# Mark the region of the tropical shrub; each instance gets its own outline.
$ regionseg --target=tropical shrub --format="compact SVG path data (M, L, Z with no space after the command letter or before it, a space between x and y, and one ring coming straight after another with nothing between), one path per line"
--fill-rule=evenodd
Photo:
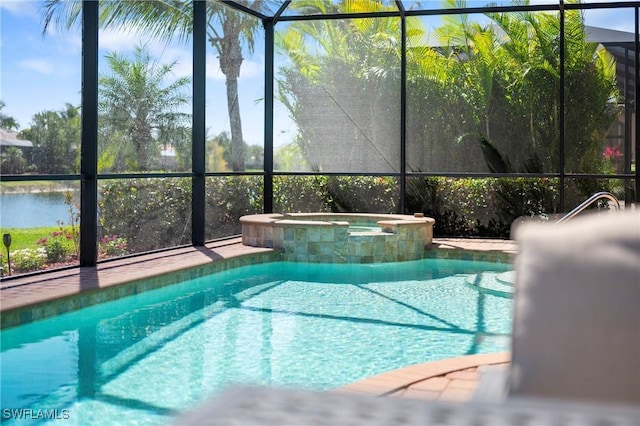
M331 212L330 200L330 196L327 190L328 177L315 175L313 176L275 176L273 181L274 211L280 213L303 212Z
M279 176L274 179L274 211L283 213L296 212L347 212L394 213L398 211L399 189L397 179L390 177L366 176Z
M389 177L367 176L346 176L336 177L332 176L327 179L326 187L326 191L330 197L328 201L332 211L337 213L346 212L355 213L359 212L376 213L396 213L400 210L398 205L400 197L399 185L396 178Z
M565 167L572 172L601 173L609 167L603 154L607 132L620 113L615 60L602 46L588 41L583 16L578 10L565 13L565 43L564 81L560 72L560 15L548 12L488 13L476 18L463 14L442 14L441 25L427 28L419 19L407 18L407 111L406 130L407 168L412 171L473 172L491 171L481 152L481 142L487 141L502 153L513 169L522 169L535 157L542 171L555 172L560 160L560 118L564 115ZM398 71L400 64L399 20L375 18L294 22L278 35L277 48L289 61L280 71L278 96L301 132L295 141L312 170L376 171L380 168L395 167L395 145L387 142L400 139L388 117L397 117ZM363 162L342 153L364 154L363 146L383 153L388 165ZM338 12L351 12L350 8L385 8L375 1L333 3ZM444 7L459 8L467 3L459 0L445 0ZM302 8L324 7L322 2L303 2ZM564 84L565 110L560 108L561 80ZM436 40L435 45L427 45L424 40Z
M66 247L76 258L79 257L80 243L80 206L78 202L71 191L66 191L64 194L64 202L67 207L68 217L68 224L65 225L61 220L57 222L59 229L56 236L59 237L63 237L66 241L71 243L71 248L67 243Z
M220 177L207 177L205 198L206 208L205 214L206 226L205 234L207 240L240 234L241 230L239 218L245 215L261 213L263 201L263 176L224 176Z
M99 200L100 220L104 235L117 235L127 240L127 251L134 253L191 243L191 180L182 178L113 180L103 184Z
M128 254L127 240L116 235L111 236L105 236L100 238L99 245L99 257L105 258L106 257L112 257L123 256Z
M75 199L71 191L64 192L64 200L69 216L69 220L67 224L62 221L57 221L59 229L50 233L48 237L41 238L37 243L45 249L47 256L46 263L57 263L66 261L71 254L77 258L79 253L79 247L80 239L79 230L80 218L79 205Z
M46 253L46 263L57 263L65 261L69 253L68 245L65 240L65 233L62 231L55 231L48 237L43 238L37 242L44 248Z
M557 212L558 184L556 179L536 178L486 178L478 179L464 178L458 179L442 177L414 177L407 180L407 209L411 212L421 212L436 220L434 231L435 236L475 236L509 238L512 223L522 217L541 217Z
M23 151L19 148L15 147L7 147L4 152L1 158L0 163L1 168L3 174L21 174L26 171L28 166L27 161L24 157Z

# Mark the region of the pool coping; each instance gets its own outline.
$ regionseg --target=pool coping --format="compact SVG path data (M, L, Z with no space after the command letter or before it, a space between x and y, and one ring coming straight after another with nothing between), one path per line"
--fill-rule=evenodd
M241 237L209 243L202 247L186 247L99 263L96 267L79 267L42 273L35 275L0 280L0 329L9 328L85 307L210 274L216 272L237 267L280 260L281 252L277 250L243 245ZM475 239L435 238L425 257L512 263L517 247L513 240L485 240Z
M381 397L400 397L435 401L466 402L471 399L478 385L481 374L489 368L507 368L511 360L511 352L492 353L469 355L432 361L411 365L374 375L338 388L332 391L336 392Z

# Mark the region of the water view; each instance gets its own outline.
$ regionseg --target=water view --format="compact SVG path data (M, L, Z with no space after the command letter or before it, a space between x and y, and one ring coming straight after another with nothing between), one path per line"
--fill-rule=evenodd
M41 193L32 193L4 194L0 195L0 228L28 228L50 226L57 226L57 221L68 222L69 218L68 206L64 205L64 192L45 192Z

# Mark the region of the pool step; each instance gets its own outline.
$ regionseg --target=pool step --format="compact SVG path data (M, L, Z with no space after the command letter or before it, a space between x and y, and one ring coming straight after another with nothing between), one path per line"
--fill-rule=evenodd
M513 287L515 283L515 277L516 273L515 270L510 270L512 271L508 271L500 273L496 275L495 274L495 279L499 282L505 285L507 285Z
M476 274L470 274L465 281L465 284L479 291L499 297L512 298L514 290L514 280L515 276L514 271L509 271L500 273L492 272L484 272Z

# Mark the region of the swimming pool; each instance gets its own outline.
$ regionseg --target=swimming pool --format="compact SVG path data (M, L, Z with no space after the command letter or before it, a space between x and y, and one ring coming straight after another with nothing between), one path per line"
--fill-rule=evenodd
M164 424L174 413L189 408L226 387L237 383L307 388L321 390L331 389L375 374L411 364L469 354L505 351L509 341L504 337L511 332L511 299L477 290L465 283L478 274L486 280L509 269L507 264L437 259L425 259L416 261L380 264L313 264L277 262L234 269L2 331L1 402L4 421L6 409L54 410L64 424Z

